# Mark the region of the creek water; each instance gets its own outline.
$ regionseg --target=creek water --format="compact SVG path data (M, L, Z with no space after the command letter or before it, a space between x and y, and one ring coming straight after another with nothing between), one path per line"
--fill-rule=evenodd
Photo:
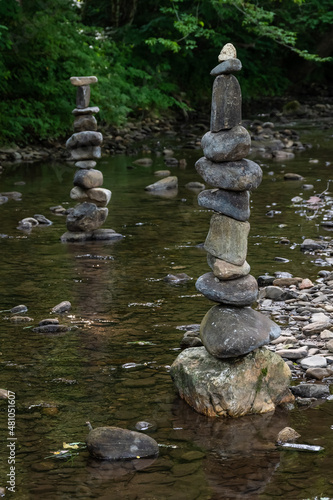
M104 173L104 186L113 191L106 225L125 236L122 240L110 243L61 244L60 237L65 231L65 217L54 215L49 207L60 204L66 207L72 205L69 196L74 170L68 163L19 163L6 167L0 178L0 191L21 191L22 201L11 200L0 206L1 245L1 311L24 303L35 327L41 319L50 317L51 308L65 299L72 303L71 311L58 319L72 327L70 331L59 335L34 333L28 324L11 324L5 311L0 314L1 388L15 392L16 413L15 442L15 499L62 499L83 498L144 500L269 498L302 499L333 498L333 401L320 402L311 408L296 407L290 411L278 409L272 414L249 416L234 420L214 419L197 414L178 397L169 374L169 367L180 351L180 341L187 326L198 323L213 304L195 290L195 279L209 270L202 245L209 228L210 212L197 206L197 193L184 187L188 181L202 181L193 165L202 154L201 150L182 149L176 137L170 135L159 148L173 146L175 157L186 159L187 168L171 167L171 171L179 180L179 191L172 196L157 196L144 191L145 186L158 180L154 172L165 167L163 156L152 152L152 167L133 166L134 159L148 155L104 157L98 166ZM255 158L262 166L264 177L261 186L252 194L248 258L253 276L281 271L315 280L319 270L332 268L315 262L314 256L302 254L299 247L304 238L332 237L321 225L323 215L291 201L296 195L306 199L325 190L331 177L332 131L303 127L301 140L312 143L312 148L296 154L295 159L284 162ZM157 459L114 463L93 461L84 449L68 461L51 454L63 448L63 443L84 442L88 431L87 420L94 426L112 425L135 430L138 421L152 424L145 431L159 443L160 453ZM302 436L299 442L324 446L321 454L280 450L275 447L276 434L288 424ZM0 400L1 463L0 467L1 487L8 487L10 450L6 400ZM54 222L51 226L34 228L28 233L17 230L18 220L41 213ZM176 287L163 279L168 273L186 273L193 279ZM284 181L286 171L304 175L304 181ZM281 238L289 238L291 245L280 245ZM304 191L304 183L314 185L312 190ZM289 262L277 262L276 257L284 257ZM273 210L273 218L265 214Z

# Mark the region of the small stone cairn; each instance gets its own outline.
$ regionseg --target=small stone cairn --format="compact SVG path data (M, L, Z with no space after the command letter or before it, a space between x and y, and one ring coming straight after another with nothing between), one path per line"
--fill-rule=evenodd
M171 374L182 397L199 412L212 416L221 415L239 416L248 413L261 413L274 410L276 404L293 399L289 389L290 372L283 360L266 349L260 348L280 335L280 328L266 316L248 306L258 299L258 281L249 274L250 267L246 260L247 252L247 240L250 228L248 220L250 213L249 203L250 191L258 187L262 179L262 169L254 162L243 158L250 152L251 136L241 124L241 90L237 78L232 74L241 70L242 66L233 45L229 43L223 47L218 59L219 63L210 73L216 77L213 86L210 130L201 138L204 156L197 161L196 170L213 189L205 190L198 195L198 204L214 211L204 247L207 252L207 261L212 271L201 276L196 283L196 288L209 299L218 303L208 311L200 326L200 336L204 346L187 349L181 353L172 365Z
M76 101L76 107L72 112L75 117L74 124L74 134L67 140L66 145L70 152L70 160L75 161L76 172L74 176L74 186L70 193L70 198L79 202L74 208L69 209L66 223L68 231L61 238L62 242L100 240L108 240L123 237L111 229L99 229L106 220L108 213L107 207L112 194L110 190L101 187L103 183L103 173L95 168L97 160L101 158L101 146L103 139L102 133L97 132L97 122L94 115L99 112L99 107L89 107L90 97L90 84L97 83L97 77L93 76L85 77L71 77L70 82L77 88Z

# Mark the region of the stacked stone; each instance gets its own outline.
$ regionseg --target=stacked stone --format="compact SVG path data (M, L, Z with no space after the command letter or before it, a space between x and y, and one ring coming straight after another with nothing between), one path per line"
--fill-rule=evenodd
M71 77L70 81L77 88L76 101L76 107L72 112L75 117L74 124L74 134L67 140L66 145L70 152L70 160L75 161L76 172L74 176L74 186L70 193L71 198L80 203L69 211L66 222L68 231L62 237L62 241L78 241L100 239L108 239L114 232L113 230L99 229L106 219L108 214L107 206L111 197L111 191L101 187L103 183L103 173L95 168L97 160L101 158L101 146L103 139L102 133L97 132L97 122L94 115L99 112L99 107L89 107L90 97L90 84L97 83L97 79L94 75L86 77Z
M262 178L262 172L257 164L244 158L250 150L250 135L241 125L241 91L237 80L232 73L241 70L241 62L237 59L235 49L230 43L222 49L219 59L220 64L210 73L216 77L214 82L210 131L201 139L205 156L196 163L197 170L213 188L200 193L198 199L200 205L214 211L204 247L208 253L208 263L212 271L197 279L196 288L208 298L218 303L207 312L200 325L200 333L203 346L186 349L178 355L171 367L170 373L181 397L198 412L210 416L227 416L238 417L251 413L266 413L274 410L277 405L291 403L294 398L289 389L291 374L287 365L278 355L262 347L280 335L280 328L266 316L249 307L257 299L258 289L256 279L249 274L251 268L246 261L249 227L249 191L258 187Z
M233 74L241 70L242 65L232 44L228 44L223 47L218 59L220 63L210 72L215 78L213 86L210 130L202 137L202 147L205 156L196 162L196 169L204 179L213 189L202 191L198 197L199 205L215 211L211 218L210 227L204 246L208 254L207 259L212 272L207 273L197 279L196 288L209 299L222 304L212 308L205 317L201 325L201 335L203 343L209 353L219 358L233 357L245 354L267 343L278 334L280 329L272 321L248 307L257 299L258 291L257 280L249 274L250 267L246 260L247 252L247 242L250 226L248 221L250 214L250 191L258 187L262 179L262 169L254 162L244 158L249 152L251 144L250 135L242 125L241 109L242 99L240 86L237 79Z

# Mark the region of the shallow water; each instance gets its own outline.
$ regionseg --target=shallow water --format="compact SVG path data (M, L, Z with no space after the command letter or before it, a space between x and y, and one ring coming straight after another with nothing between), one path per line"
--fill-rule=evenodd
M1 238L1 311L25 303L34 326L42 319L49 317L51 308L63 300L71 301L72 309L61 321L72 326L71 332L58 335L33 333L29 324L14 324L5 319L8 313L0 313L1 387L16 392L16 497L22 499L38 498L159 499L200 499L277 498L298 499L333 498L332 462L333 440L333 401L327 401L310 409L278 410L273 414L230 420L211 419L197 414L178 398L169 375L169 367L179 352L179 343L186 325L199 323L212 304L196 291L194 284L197 277L209 270L201 245L208 231L210 213L196 204L197 193L183 187L190 181L200 181L193 164L202 154L200 150L183 150L173 136L164 144L174 146L175 157L187 159L187 168L170 168L179 180L179 189L173 198L150 195L143 187L157 180L154 171L165 168L163 157L152 153L152 167L133 166L134 157L119 156L103 159L98 166L104 172L104 186L113 191L106 226L124 235L123 240L112 243L61 244L60 237L65 231L65 218L50 213L50 206L71 204L69 196L74 170L67 163L16 164L5 169L0 178L0 191L21 191L22 201L11 200L0 206ZM302 139L314 146L285 163L257 159L265 172L260 188L252 194L248 259L254 276L282 271L316 280L319 269L332 269L315 263L313 256L301 254L299 247L304 238L332 237L320 224L323 216L296 206L290 200L297 195L306 199L325 190L331 177L332 131L302 130ZM155 460L140 460L118 464L92 461L84 450L71 461L47 457L67 443L84 441L88 431L86 420L94 426L113 425L133 429L140 420L154 424L146 431L160 444L160 456ZM316 454L277 450L274 444L277 433L287 425L294 427L302 435L300 442L324 446L325 451ZM0 470L2 486L6 486L9 471L8 456L7 401L0 400L1 459ZM43 214L54 222L51 226L34 228L29 234L16 230L18 220L36 213ZM162 280L168 273L187 273L192 280L176 287ZM306 177L302 182L283 181L283 172L296 172ZM302 190L303 183L315 185L312 191ZM280 245L281 237L289 238L291 245ZM287 263L276 262L275 256L289 259ZM264 215L271 210L278 212L272 218ZM14 184L25 180L25 185Z

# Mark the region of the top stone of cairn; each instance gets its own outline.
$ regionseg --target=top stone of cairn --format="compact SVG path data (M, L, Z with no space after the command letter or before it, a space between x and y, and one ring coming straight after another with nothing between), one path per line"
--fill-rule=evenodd
M75 86L82 86L91 84L99 82L96 76L90 76L76 77L74 76L70 78L70 80L71 84Z
M226 43L228 44L224 45L218 57L218 61L221 62L225 61L229 59L233 59L237 58L237 53L235 47L230 43Z

